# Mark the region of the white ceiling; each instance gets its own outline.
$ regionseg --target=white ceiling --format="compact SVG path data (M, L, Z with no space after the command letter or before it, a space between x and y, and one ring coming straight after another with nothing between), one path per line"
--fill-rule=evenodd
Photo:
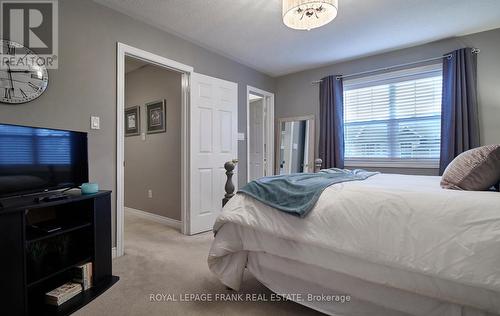
M95 1L186 39L272 76L277 76L340 61L456 36L500 27L500 0L339 0L339 12L337 18L327 26L309 31L298 31L289 29L283 25L281 15L281 0L99 0Z

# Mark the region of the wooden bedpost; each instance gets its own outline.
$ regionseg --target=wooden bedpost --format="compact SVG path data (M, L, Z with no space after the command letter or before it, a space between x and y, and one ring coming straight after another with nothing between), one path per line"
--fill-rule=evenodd
M322 163L323 163L322 159L318 158L316 158L314 164L315 164L314 169L314 171L315 173L320 171L322 167Z
M222 206L224 207L227 202L234 196L235 187L232 181L233 171L235 167L238 162L238 159L234 159L231 161L229 161L224 164L224 167L226 171L227 179L225 186L225 192L226 192L225 196L222 201Z

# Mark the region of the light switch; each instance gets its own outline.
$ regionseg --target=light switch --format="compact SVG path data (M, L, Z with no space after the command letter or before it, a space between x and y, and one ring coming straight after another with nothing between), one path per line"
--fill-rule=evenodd
M91 129L96 129L96 130L100 129L100 117L96 116L91 116Z
M243 133L239 132L238 135L238 141L244 141L245 139L245 133Z

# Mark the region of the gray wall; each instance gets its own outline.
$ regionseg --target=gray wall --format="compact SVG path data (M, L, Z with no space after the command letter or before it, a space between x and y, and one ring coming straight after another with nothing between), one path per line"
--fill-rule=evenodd
M141 129L145 136L145 140L140 136L125 137L125 172L124 177L125 197L125 206L178 220L181 219L181 128L181 74L156 66L148 65L126 74L125 85L125 107L141 106ZM166 98L166 133L147 134L147 118L146 103ZM152 190L152 198L148 198L148 190Z
M0 104L0 122L85 131L89 132L90 179L99 183L103 189L116 190L116 46L120 42L193 66L196 72L239 83L239 125L242 130L246 124L246 85L251 85L274 93L274 79L175 36L88 0L59 0L59 69L49 71L49 88L39 99L29 103L15 106ZM246 146L240 141L239 155L240 163L240 176L246 175ZM90 130L90 115L97 115L101 117L101 130ZM113 196L113 222L115 213L114 194ZM115 232L113 224L113 237Z
M285 117L308 115L314 114L318 123L319 109L319 85L311 85L312 81L318 80L325 76L333 74L346 74L375 69L410 62L442 55L455 49L468 46L481 49L478 59L478 85L481 138L481 144L487 144L500 143L500 92L500 28L490 31L444 40L423 45L381 54L296 73L277 78L276 85L276 102L275 115L277 119ZM389 172L408 172L418 174L438 174L435 169L406 170L389 168L382 171ZM316 124L316 141L318 141L319 133L319 124Z

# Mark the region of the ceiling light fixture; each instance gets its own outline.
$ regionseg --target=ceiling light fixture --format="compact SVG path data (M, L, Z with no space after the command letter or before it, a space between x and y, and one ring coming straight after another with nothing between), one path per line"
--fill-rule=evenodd
M302 30L309 30L320 27L329 23L337 16L338 8L338 0L283 0L283 21L285 25L293 29Z

